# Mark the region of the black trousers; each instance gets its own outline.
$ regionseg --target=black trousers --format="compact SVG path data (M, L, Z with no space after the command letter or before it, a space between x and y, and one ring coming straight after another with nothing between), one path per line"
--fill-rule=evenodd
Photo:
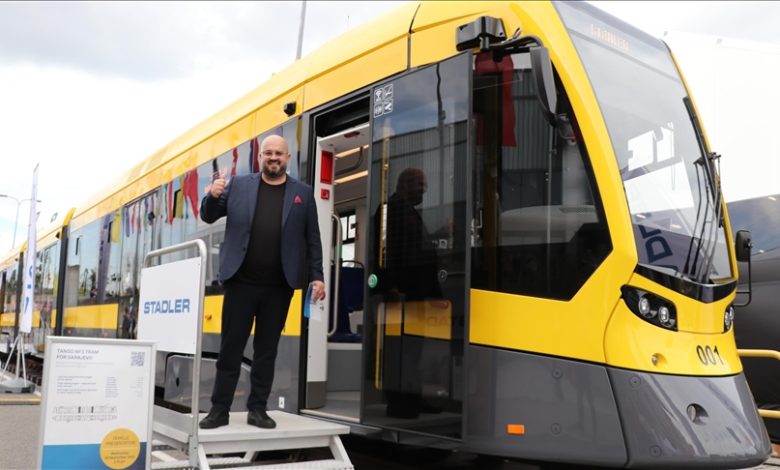
M254 320L255 326L253 345L254 352L251 370L251 390L247 402L247 409L266 409L267 402L271 389L279 339L286 320L293 289L288 286L258 286L229 280L225 285L225 290L222 314L222 325L220 351L216 366L217 370L216 379L211 399L214 407L231 408L239 376L244 349Z

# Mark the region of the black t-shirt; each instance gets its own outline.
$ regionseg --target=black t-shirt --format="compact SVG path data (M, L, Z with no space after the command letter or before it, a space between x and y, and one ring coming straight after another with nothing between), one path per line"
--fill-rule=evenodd
M257 285L286 285L281 262L281 226L284 194L286 183L279 185L270 185L264 182L261 177L248 249L243 262L235 278L241 282Z

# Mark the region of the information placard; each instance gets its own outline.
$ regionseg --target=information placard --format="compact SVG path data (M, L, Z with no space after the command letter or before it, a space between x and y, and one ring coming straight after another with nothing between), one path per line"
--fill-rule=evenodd
M152 414L154 395L154 379L156 347L153 342L131 340L58 337L49 336L46 341L46 351L42 389L41 421L38 469L139 469L150 468L151 456Z
M198 331L198 315L201 275L201 258L191 258L142 269L138 318L138 339L156 342L158 350L195 354Z

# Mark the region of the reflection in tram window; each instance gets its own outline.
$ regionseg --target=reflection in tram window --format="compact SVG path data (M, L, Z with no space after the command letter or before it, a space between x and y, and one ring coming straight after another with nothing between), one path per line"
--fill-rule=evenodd
M387 204L386 265L388 280L390 289L405 296L406 300L421 300L427 298L442 298L437 278L437 257L434 245L435 241L430 234L417 207L422 203L424 194L427 190L427 179L420 168L408 167L401 172L398 178L395 191L390 197Z
M74 231L72 235L72 240L68 248L68 271L74 274L67 282L70 287L66 290L76 295L66 300L66 306L85 305L94 304L97 293L97 278L99 235L99 221L94 221L84 227Z
M472 280L474 288L558 299L571 299L612 249L605 220L576 120L561 85L559 83L559 128L555 129L546 121L538 104L532 81L529 54L506 55L501 62L494 62L491 54L480 54L476 61L474 81L474 110L477 128L474 179L476 231L473 241Z
M366 380L369 391L366 401L367 422L388 423L395 427L458 438L462 430L464 303L465 280L466 172L470 55L463 55L407 75L382 86L382 90L393 90L393 111L374 118L371 181L372 194L371 255L368 272L379 272L378 284L370 290L373 315L367 320L378 324L378 331L368 325L369 340L378 342L377 359L367 361L374 368Z

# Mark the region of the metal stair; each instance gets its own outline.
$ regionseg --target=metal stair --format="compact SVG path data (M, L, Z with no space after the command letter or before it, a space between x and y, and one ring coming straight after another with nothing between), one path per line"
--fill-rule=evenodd
M152 470L188 468L197 468L202 470L235 468L246 469L337 469L350 470L354 468L341 442L339 435L348 433L350 427L280 411L270 411L269 415L278 423L275 429L262 429L246 424L247 412L230 412L230 425L218 428L199 430L196 442L191 439L190 432L193 418L191 414L185 414L155 406L153 430L154 440L190 455L189 460L158 462L152 462ZM253 461L256 453L261 451L306 449L328 447L333 455L331 459L285 463L271 463L263 465ZM225 454L244 453L244 457L221 457Z

